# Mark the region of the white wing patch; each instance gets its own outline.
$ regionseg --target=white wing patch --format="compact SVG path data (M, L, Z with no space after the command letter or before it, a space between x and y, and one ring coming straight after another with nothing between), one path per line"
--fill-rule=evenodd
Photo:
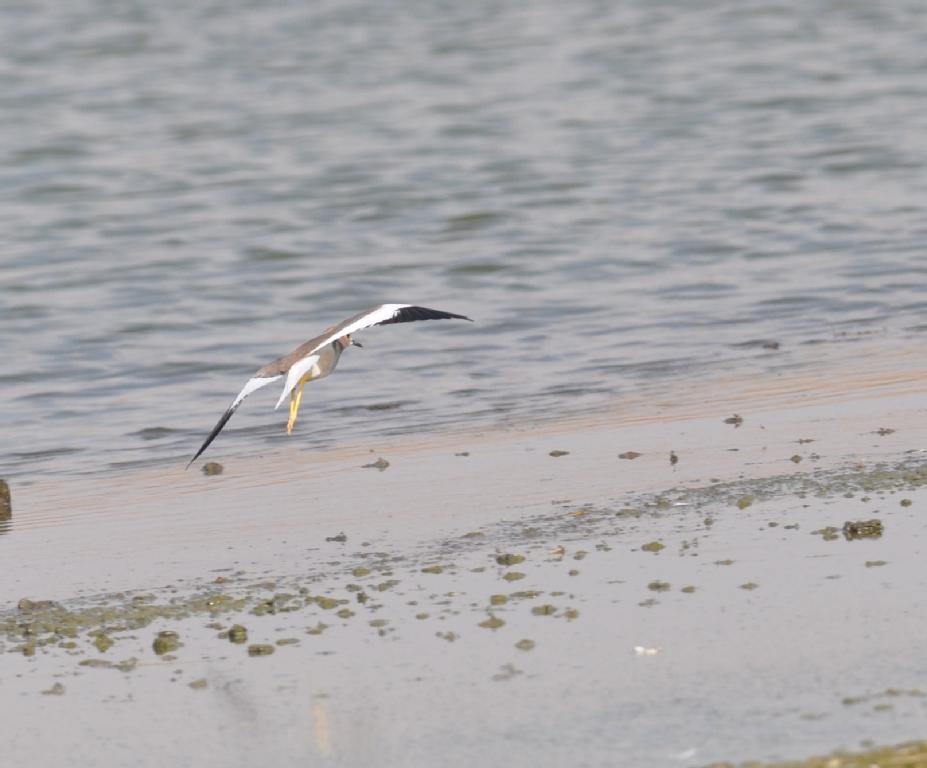
M287 397L297 385L299 381L318 361L320 356L316 354L310 354L292 365L289 369L283 391L274 409L277 410Z
M405 304L383 304L352 323L338 329L318 344L311 352L315 352L336 339L388 320L393 317L398 310L413 305Z
M282 377L281 375L270 377L254 377L248 380L248 381L230 406L231 409L236 409L245 398L253 392L273 382Z

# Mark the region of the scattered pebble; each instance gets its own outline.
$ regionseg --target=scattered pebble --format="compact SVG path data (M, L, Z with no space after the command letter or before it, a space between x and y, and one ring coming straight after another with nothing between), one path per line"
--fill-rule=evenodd
M796 454L792 456L791 455L790 460L794 463L799 463L802 461L802 457L800 455Z
M734 414L726 419L725 418L723 423L732 425L736 428L742 424L744 420L739 414Z
M755 500L755 496L747 494L741 497L737 500L736 505L739 509L744 509L752 505Z
M672 467L678 463L679 459L675 451L671 450L669 456L669 461Z
M496 557L496 562L502 566L509 566L516 565L524 561L525 557L519 554L504 554Z
M252 657L263 656L267 656L273 654L275 650L275 646L268 644L253 644L248 647L248 655Z
M238 644L242 644L246 642L248 637L247 629L243 626L239 624L234 624L228 631L228 638L231 643Z
M204 678L200 678L190 682L188 685L191 689L196 690L200 690L205 689L208 685L208 681Z
M628 460L633 460L637 458L643 454L635 451L627 451L620 454L618 458Z
M495 630L505 625L505 621L494 616L490 616L489 618L479 623L479 626L485 628Z
M222 474L224 470L224 466L217 462L210 461L204 464L201 470L204 475L209 476L214 476Z
M642 545L641 550L643 551L657 553L661 550L665 548L665 545L658 541L653 541Z
M568 451L558 450L553 450L548 453L552 457L561 457L566 455L570 455Z
M535 642L530 639L523 639L514 644L516 648L523 651L528 651L532 650L535 646Z

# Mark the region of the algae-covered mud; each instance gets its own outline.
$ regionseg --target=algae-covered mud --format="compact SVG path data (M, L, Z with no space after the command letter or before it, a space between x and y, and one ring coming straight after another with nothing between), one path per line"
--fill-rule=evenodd
M732 385L722 403L664 402L659 418L631 410L559 426L344 449L308 459L225 460L222 475L167 473L14 488L18 511L0 545L6 571L0 620L0 682L11 760L30 765L61 764L80 751L102 765L161 765L167 738L173 755L205 767L264 762L329 765L625 765L692 766L797 760L908 742L927 734L927 648L922 641L927 597L923 564L927 502L927 430L918 427L911 379L891 375L878 386L880 396L808 397L808 388L782 380L772 397ZM371 472L363 466L383 459L389 471Z

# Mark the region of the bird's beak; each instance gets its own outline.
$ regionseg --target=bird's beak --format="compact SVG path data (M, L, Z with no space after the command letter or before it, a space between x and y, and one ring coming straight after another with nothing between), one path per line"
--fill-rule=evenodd
M364 346L357 342L352 339L352 341L351 345L360 348L364 348L362 347Z

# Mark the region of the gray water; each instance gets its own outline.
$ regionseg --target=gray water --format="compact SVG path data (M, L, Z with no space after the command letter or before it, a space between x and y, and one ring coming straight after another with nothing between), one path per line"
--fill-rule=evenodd
M318 450L339 440L523 421L598 407L648 383L727 372L767 371L848 350L842 341L873 332L894 339L918 334L927 300L923 251L927 181L927 5L915 2L556 2L165 2L129 4L76 0L68 3L4 3L0 9L0 437L0 470L8 477L105 471L138 463L185 462L253 370L342 318L383 300L416 303L471 315L476 323L432 323L374 329L343 360L335 377L309 387L295 435L287 441L273 391L254 394L205 456L220 459L284 447Z

